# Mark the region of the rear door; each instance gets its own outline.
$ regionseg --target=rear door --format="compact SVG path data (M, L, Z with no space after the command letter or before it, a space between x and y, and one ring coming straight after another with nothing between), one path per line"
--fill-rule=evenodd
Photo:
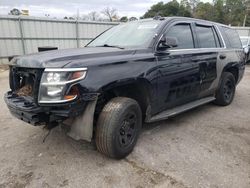
M226 57L225 59L219 61L222 68L223 69L224 69L228 66L229 67L235 67L235 68L240 71L236 74L240 77L236 78L238 83L241 79L243 75L243 73L245 69L245 55L243 51L242 45L240 40L239 35L235 29L225 26L218 26L220 32L223 37L223 39L225 43L226 48L223 53Z
M212 25L201 23L196 23L198 22L194 23L193 22L193 26L196 40L197 44L197 47L195 51L192 56L193 56L191 60L193 64L199 71L200 91L199 98L205 97L214 94L216 88L217 87L213 84L217 77L217 64L218 58L223 59L227 58L224 54L220 54L219 51L223 52L224 48L222 42L219 38L214 25Z

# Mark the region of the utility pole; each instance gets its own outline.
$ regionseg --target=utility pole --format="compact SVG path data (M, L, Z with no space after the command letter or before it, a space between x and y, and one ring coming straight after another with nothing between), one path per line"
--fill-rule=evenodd
M75 25L76 34L75 32L76 36L76 45L78 49L80 47L79 32L79 15L80 17L79 13L79 9L77 9L77 12Z
M247 26L246 25L246 22L248 14L250 11L250 1L249 3L248 1L247 6L245 14L243 23L243 27Z
M247 14L246 12L243 23L243 27L245 27L246 24Z
M79 15L80 17L79 12L79 7L77 10L77 18L75 19L79 20Z

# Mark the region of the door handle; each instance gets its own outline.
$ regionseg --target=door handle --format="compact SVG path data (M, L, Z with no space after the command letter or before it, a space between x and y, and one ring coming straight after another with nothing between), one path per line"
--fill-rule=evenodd
M199 62L200 60L196 58L191 59L192 62Z
M225 59L226 57L226 55L222 54L218 57L221 59Z

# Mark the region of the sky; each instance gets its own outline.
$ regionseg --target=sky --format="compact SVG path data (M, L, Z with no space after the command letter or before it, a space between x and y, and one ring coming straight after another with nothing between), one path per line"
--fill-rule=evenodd
M77 14L77 10L79 10L79 15L87 14L92 11L100 12L107 7L111 7L116 9L120 17L124 16L133 17L131 16L140 17L154 4L161 1L165 2L169 2L171 0L102 0L89 0L91 1L83 0L70 0L66 1L60 0L0 0L0 15L6 15L13 8L17 8L21 10L26 9L24 10L29 10L30 16L34 16L43 17L48 14L52 17L62 18L65 16L70 17L68 16L73 16ZM210 2L213 0L200 0L206 2Z

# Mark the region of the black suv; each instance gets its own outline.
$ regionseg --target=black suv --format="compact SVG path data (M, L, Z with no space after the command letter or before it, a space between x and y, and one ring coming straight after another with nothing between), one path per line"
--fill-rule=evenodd
M105 155L118 159L127 156L134 148L143 122L153 122L166 119L195 107L211 102L223 106L229 105L233 100L237 83L241 80L245 69L244 60L244 54L239 36L235 30L227 26L202 20L178 17L171 17L163 18L159 17L154 19L148 19L121 24L110 29L100 35L83 48L76 49L56 50L17 57L10 62L10 70L9 77L11 90L5 94L5 101L11 113L18 118L33 125L41 125L45 124L52 127L60 123L69 126L69 135L77 140L81 139L90 141L94 138L98 150Z

